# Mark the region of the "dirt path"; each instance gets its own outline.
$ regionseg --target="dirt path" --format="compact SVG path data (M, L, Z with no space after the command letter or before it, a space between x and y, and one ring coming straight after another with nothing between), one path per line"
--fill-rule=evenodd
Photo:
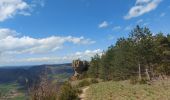
M88 86L84 88L83 87L82 92L79 96L80 100L85 100L86 96L86 92L89 88L89 86Z

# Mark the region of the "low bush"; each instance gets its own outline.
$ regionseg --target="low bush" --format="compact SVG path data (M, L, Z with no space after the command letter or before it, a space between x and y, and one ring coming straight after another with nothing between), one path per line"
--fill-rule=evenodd
M130 84L134 84L133 85L138 83L138 78L136 76L132 76L131 78L130 76Z
M147 84L148 82L149 81L145 78L143 78L138 82L141 84Z
M51 84L50 82L49 84L46 82L43 83L45 84L41 84L37 87L35 86L29 89L29 97L30 95L29 100L57 100L57 95L56 86Z
M78 93L80 93L80 92L75 86L75 88L71 86L72 85L68 82L66 82L60 89L58 96L58 100L79 100L78 97Z
M98 80L93 78L92 80L91 78L91 82L92 84L99 83L99 81Z
M87 80L81 80L83 81L79 82L78 86L80 87L89 86L91 83Z

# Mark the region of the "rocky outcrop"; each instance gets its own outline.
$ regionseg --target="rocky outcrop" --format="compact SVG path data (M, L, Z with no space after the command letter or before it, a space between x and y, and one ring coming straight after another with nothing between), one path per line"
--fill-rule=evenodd
M81 61L81 60L73 60L73 62L72 62L72 66L74 70L74 74L72 78L73 80L77 79L78 77L81 76L83 73L84 72L88 70L89 63L87 61ZM73 79L74 78L74 79Z

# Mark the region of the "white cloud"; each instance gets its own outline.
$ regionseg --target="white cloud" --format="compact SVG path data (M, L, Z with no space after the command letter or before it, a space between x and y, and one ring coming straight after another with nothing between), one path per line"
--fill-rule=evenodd
M25 1L27 0L0 0L0 22L2 22L6 20L15 16L15 15L19 15L30 16L31 14L31 12L33 9L34 8L38 5L40 5L42 7L45 5L44 0L31 0L33 1L29 4Z
M100 23L98 27L101 28L105 28L109 26L109 23L106 21L102 22L101 25Z
M147 3L151 1L152 0L137 0L136 3L137 4L143 3Z
M74 54L72 54L76 56L75 57L83 59L84 57L87 58L85 57L89 58L95 55L96 54L97 54L101 55L102 51L103 50L97 49L95 50L87 50L83 52L77 52Z
M101 55L102 54L102 50L101 49L97 49L95 50L87 50L82 52L78 52L71 54L63 56L53 57L55 56L51 57L47 56L43 57L33 57L21 59L10 59L3 61L4 60L0 60L0 63L4 65L9 65L17 63L18 65L18 63L31 64L54 64L61 63L72 62L72 60L77 59L86 60L90 60L92 56L93 57L96 53L97 54Z
M30 6L24 1L22 0L0 0L0 20L1 22L7 19L12 17L17 14L28 15L30 14L25 10L28 10Z
M5 38L9 36L14 36L18 34L16 31L4 28L2 29L0 29L0 40Z
M87 44L92 44L96 42L89 39L85 39L84 37L76 37L68 36L64 37L58 36L52 36L44 38L35 38L27 36L21 36L19 37L17 32L9 29L0 29L0 52L3 54L19 54L26 53L30 54L41 53L46 53L55 51L62 48L65 43L80 44L86 45Z
M124 16L124 19L129 19L140 16L151 11L156 9L162 0L137 0L135 6L134 6L131 8L126 16Z
M113 30L120 30L121 28L121 26L117 26L113 27Z

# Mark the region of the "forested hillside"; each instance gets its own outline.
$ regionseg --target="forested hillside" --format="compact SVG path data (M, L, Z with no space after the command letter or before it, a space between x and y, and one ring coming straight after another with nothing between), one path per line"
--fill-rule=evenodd
M145 27L143 28L139 26L135 26L137 27L133 30L131 32L127 38L119 38L116 43L116 44L111 46L100 56L101 55L96 55L91 59L90 66L88 72L88 76L94 78L100 78L106 80L124 80L129 78L133 76L137 76L141 79L143 78L147 78L147 80L151 80L151 78L155 78L158 76L162 76L160 77L165 78L165 76L170 75L170 35L165 35L165 33L162 33L154 34L149 30L150 29Z

